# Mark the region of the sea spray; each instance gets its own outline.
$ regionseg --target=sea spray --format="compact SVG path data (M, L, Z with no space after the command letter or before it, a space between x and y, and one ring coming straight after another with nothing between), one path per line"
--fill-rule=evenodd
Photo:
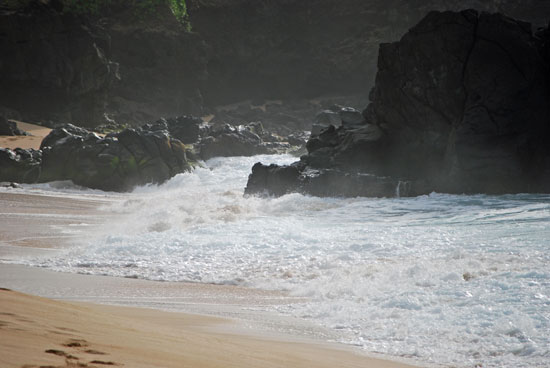
M117 220L99 232L87 233L86 227L75 229L81 232L82 243L54 257L22 262L63 271L163 280L232 284L289 291L293 295L308 298L309 302L276 307L281 312L304 318L337 330L342 342L361 346L370 351L460 367L550 367L550 227L550 195L462 196L438 194L413 198L320 198L291 194L278 198L243 197L243 191L250 168L256 161L286 163L294 161L291 156L251 157L212 159L195 172L179 175L163 185L139 188L134 193L113 195L107 211L115 213ZM64 190L40 186L26 188L61 196ZM97 196L96 192L81 191L80 195Z

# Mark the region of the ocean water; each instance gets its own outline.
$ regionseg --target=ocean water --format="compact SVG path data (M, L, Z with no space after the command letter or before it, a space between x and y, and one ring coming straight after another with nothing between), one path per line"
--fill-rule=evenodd
M414 198L318 198L292 194L277 198L244 197L243 192L251 166L257 161L287 163L296 160L288 155L212 159L195 172L179 175L163 185L142 187L129 194L113 194L105 209L116 214L117 221L87 235L85 226L65 230L80 232L82 240L73 247L46 258L26 259L20 262L61 271L161 280L242 285L256 288L286 290L292 295L307 298L308 302L275 306L278 312L309 320L337 331L340 342L359 346L370 352L413 358L421 364L435 363L455 367L550 367L550 195L467 196L436 194ZM99 192L47 185L26 188L64 195L93 196Z

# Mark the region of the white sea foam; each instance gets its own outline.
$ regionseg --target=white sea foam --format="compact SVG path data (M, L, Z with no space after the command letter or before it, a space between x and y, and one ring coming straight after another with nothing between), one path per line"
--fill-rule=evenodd
M229 158L208 160L205 168L177 176L164 185L142 187L130 194L114 195L109 210L118 214L118 220L99 233L88 234L81 244L54 257L24 262L64 271L164 280L235 284L272 289L284 289L297 296L309 297L312 302L278 307L279 311L311 320L339 331L342 342L359 345L371 351L460 367L550 367L550 195L460 196L436 194L414 198L370 199L315 198L296 194L266 199L242 197L251 166L257 161L287 163L295 159L289 156L264 156L251 158ZM52 188L41 186L24 189L47 191ZM54 191L78 190L55 187ZM76 230L86 233L84 224ZM90 196L102 194L90 191Z

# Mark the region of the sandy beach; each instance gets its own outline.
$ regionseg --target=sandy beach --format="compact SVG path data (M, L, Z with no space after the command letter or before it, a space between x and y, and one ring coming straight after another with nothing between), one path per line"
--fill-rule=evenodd
M70 247L76 235L64 233L63 229L83 222L98 228L113 218L103 209L101 196L94 200L75 197L65 198L12 190L0 192L0 287L6 288L0 291L0 367L96 367L111 366L144 367L343 367L405 368L406 364L370 357L351 347L307 339L307 332L312 326L296 321L254 311L266 305L301 302L281 293L226 286L148 281L132 279L59 273L41 269L9 264L23 255L38 256ZM302 330L302 336L288 335L294 329Z
M214 332L214 327L225 322L217 319L147 309L61 302L5 290L0 290L0 303L2 307L0 326L2 338L0 361L1 367L87 367L112 366L143 367L367 367L406 367L399 364L364 357L351 352L321 345L268 340L255 337L239 336Z
M34 124L27 123L19 121L16 121L18 128L24 130L31 135L25 136L0 136L0 147L5 148L13 149L18 148L28 149L30 148L35 149L39 149L42 141L44 137L48 135L51 129L41 126Z

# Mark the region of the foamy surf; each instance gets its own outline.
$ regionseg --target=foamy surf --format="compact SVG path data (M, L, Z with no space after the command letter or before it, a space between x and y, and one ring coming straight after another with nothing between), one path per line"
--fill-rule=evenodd
M275 307L279 312L300 317L337 330L342 342L360 346L370 351L397 356L413 357L419 361L464 367L550 367L550 227L550 195L464 196L435 194L414 198L368 199L317 198L291 194L278 198L244 198L243 191L250 168L256 161L286 163L294 161L289 155L214 159L193 173L181 174L161 186L147 186L127 194L110 194L57 185L27 186L24 191L38 191L50 195L101 196L108 199L104 207L117 218L99 231L88 232L84 223L65 230L81 236L78 245L53 256L40 257L20 262L61 271L160 280L229 284L288 291L295 296L310 298L310 302Z

